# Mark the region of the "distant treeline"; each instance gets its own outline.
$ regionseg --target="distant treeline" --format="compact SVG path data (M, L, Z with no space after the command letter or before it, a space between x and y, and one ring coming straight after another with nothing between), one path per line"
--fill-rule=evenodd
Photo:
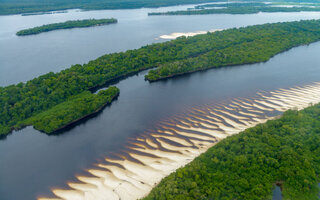
M94 0L48 0L44 1L40 0L2 0L0 3L0 15L20 14L27 13L43 12L52 11L71 9L95 10L108 9L130 9L148 7L153 7L170 6L184 4L191 4L204 3L218 1L225 1L223 0L155 0Z
M267 121L268 122L246 130L236 135L228 137L209 149L208 151L202 154L189 164L173 173L161 181L144 200L159 200L172 199L176 200L209 199L220 199L227 200L242 199L259 200L272 199L272 191L275 185L279 185L282 190L283 199L288 200L319 200L320 164L320 105L318 104L301 111L288 111L279 119Z
M28 118L33 117L54 107L83 92L96 88L102 87L107 83L136 73L143 70L158 67L156 70L151 70L146 78L152 81L167 77L209 68L238 64L251 63L265 61L275 54L296 46L307 44L320 40L320 20L306 20L306 21L269 24L251 26L244 28L225 30L187 38L183 37L171 41L145 46L139 49L105 55L84 65L77 64L69 68L57 73L51 72L29 81L25 83L21 83L4 87L0 87L0 134L7 134L14 128L18 129Z
M186 4L196 4L214 2L226 2L226 0L155 0L92 0L35 0L0 0L0 15L20 14L27 13L54 11L70 9L96 10L107 9L130 9L147 7L151 8L155 7L170 6ZM295 2L299 3L304 2L314 2L319 3L319 0L291 0L288 2ZM271 2L281 2L285 3L289 1L285 0L271 0ZM252 0L243 0L243 2L252 2ZM256 0L256 2L265 2L265 0Z
M251 6L249 3L247 6L243 4L239 6L237 4L233 5L233 3L229 3L231 4L224 4L225 6L220 5L212 6L209 7L217 7L222 9L204 9L203 10L204 6L200 6L195 8L199 8L194 10L193 9L177 11L161 12L156 12L148 13L149 16L156 15L196 15L217 14L255 14L261 12L311 12L315 12L320 11L320 7L278 7L264 6L266 5L260 6Z
M21 36L37 34L44 32L47 32L60 29L82 28L87 27L105 25L110 24L117 23L117 19L116 19L110 18L112 19L87 19L83 20L65 21L67 22L49 24L36 27L22 30L17 32L16 35Z
M284 23L269 24L252 26L246 28L232 29L196 36L190 39L182 38L177 40L185 40L189 43L194 40L197 41L192 49L190 48L189 56L183 59L178 59L171 62L163 63L157 68L149 71L149 73L145 76L148 81L153 81L179 75L202 70L227 66L264 62L270 59L272 56L296 46L308 44L320 40L320 20L313 20L309 21L305 21Z
M274 4L268 4L260 2L238 2L222 3L222 2L218 4L217 3L205 4L195 6L194 9L205 9L213 7L220 9L226 7L258 7L262 7L272 5ZM282 5L281 3L280 5Z

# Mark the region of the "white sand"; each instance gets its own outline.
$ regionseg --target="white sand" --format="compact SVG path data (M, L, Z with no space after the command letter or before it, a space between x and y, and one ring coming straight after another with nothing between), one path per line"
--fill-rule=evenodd
M211 33L214 32L223 30L221 29L216 29L214 30L204 31L188 32L183 33L181 32L176 32L166 35L162 35L158 38L165 39L175 39L182 36L189 37L190 37L201 34L205 34L209 32Z

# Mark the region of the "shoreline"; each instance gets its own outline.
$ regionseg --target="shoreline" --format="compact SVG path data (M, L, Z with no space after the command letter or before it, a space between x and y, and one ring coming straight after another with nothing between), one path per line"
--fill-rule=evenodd
M166 35L162 35L157 39L166 39L170 40L171 39L175 39L179 37L185 36L186 37L192 37L198 35L204 34L211 33L218 31L222 31L224 29L213 29L215 30L204 31L188 32L176 32Z

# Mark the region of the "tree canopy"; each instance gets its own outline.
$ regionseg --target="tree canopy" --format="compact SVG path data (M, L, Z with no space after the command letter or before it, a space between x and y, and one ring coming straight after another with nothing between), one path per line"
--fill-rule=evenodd
M192 49L189 49L189 55L185 58L161 64L158 68L149 71L149 73L145 76L147 80L154 81L191 72L220 67L227 66L264 62L279 53L287 50L295 46L304 45L320 40L320 21L314 20L307 21L280 23L259 25L236 29L231 29L207 34L194 37L190 40L198 40L198 45ZM180 40L189 40L184 38L180 38Z

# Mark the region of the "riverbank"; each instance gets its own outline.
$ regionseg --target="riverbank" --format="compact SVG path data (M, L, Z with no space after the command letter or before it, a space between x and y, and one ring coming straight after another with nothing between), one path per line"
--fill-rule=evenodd
M204 31L190 32L180 33L176 32L178 33L173 33L166 35L162 35L158 38L163 39L177 39L178 37L182 37L182 36L186 37L190 37L194 36L209 33L207 32L212 33L217 31L221 31L223 29L218 29L214 30Z
M60 23L56 23L44 25L32 28L21 30L16 33L17 36L23 36L39 34L44 32L48 32L56 30L66 29L79 28L84 28L96 26L100 26L104 25L113 24L118 22L117 19L112 18L110 19L90 19L80 20L68 21Z

